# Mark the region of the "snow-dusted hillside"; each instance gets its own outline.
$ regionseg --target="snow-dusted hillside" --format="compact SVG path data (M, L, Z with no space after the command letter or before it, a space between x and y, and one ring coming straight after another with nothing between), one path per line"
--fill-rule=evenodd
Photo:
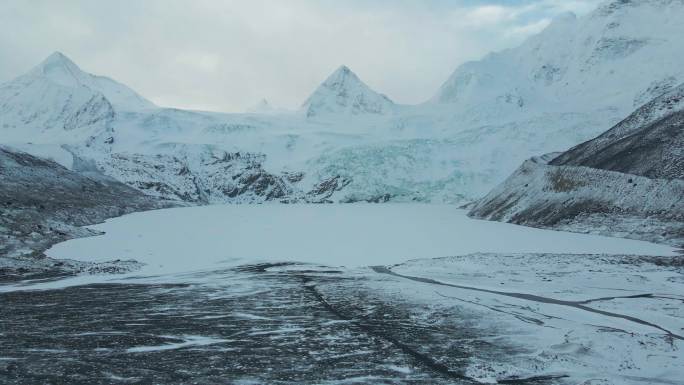
M567 14L554 22L545 30L520 46L460 66L430 102L415 106L399 105L365 85L348 67L340 67L315 90L297 114L278 111L263 103L248 114L227 114L159 108L115 81L85 73L61 54L55 54L27 74L0 86L0 141L37 155L52 158L67 166L111 176L152 195L197 202L328 201L339 202L390 201L466 202L480 197L513 172L516 165L537 154L564 150L598 135L627 116L636 107L684 82L684 55L680 47L684 29L684 0L608 1L581 20Z
M474 217L536 226L614 234L681 245L684 239L684 166L681 161L684 150L684 105L681 101L683 86L679 86L640 108L623 121L605 133L562 154L551 154L526 161L516 172L477 203L469 214Z
M547 164L548 158L538 157L527 161L505 181L476 203L469 213L471 217L566 231L585 232L639 239L682 246L684 241L684 180L652 179L635 175L577 166L554 166Z
M0 146L0 236L0 257L38 256L53 243L80 236L89 236L95 234L88 229L77 227L101 222L108 218L122 215L131 212L170 206L169 202L162 202L151 198L121 183L107 178L89 177L69 170L54 162L45 160L11 148Z

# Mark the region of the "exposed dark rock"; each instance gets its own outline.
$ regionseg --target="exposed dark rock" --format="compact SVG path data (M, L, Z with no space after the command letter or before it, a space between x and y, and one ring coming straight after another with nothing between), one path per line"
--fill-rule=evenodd
M351 179L340 177L342 176L338 175L331 178L322 181L313 187L307 194L307 199L313 202L319 202L323 203L329 200L336 191L339 191L351 183Z
M393 196L387 193L373 196L365 197L347 197L340 202L342 203L355 203L359 202L374 203L385 203L391 200ZM416 201L415 197L413 201Z
M297 183L303 180L304 176L304 172L292 172L288 173L284 173L283 176L291 183Z
M302 180L303 173L286 173L279 175L266 171L263 166L266 158L263 154L236 152L232 153L207 146L194 146L178 145L173 156L161 154L151 155L116 153L99 161L101 171L149 195L165 199L205 204L210 203L259 203L267 201L279 200L283 198L298 199L300 195L294 184Z

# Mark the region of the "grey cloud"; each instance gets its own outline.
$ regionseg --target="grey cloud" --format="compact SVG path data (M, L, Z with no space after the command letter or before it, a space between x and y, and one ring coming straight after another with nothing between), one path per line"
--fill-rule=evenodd
M597 4L596 0L576 1L541 0L535 1L402 1L252 0L238 1L180 0L116 1L25 1L5 0L0 5L0 81L8 80L24 72L55 50L63 51L86 71L110 76L128 85L160 105L226 111L240 111L264 97L277 106L296 108L327 75L341 64L346 64L375 89L402 103L418 103L428 99L460 63L480 57L490 51L513 46L541 28L548 19L563 11L587 12Z

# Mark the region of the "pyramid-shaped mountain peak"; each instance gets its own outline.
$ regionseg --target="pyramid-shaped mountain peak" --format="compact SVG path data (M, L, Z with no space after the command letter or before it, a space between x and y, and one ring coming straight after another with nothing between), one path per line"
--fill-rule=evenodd
M75 63L63 53L58 51L56 51L51 54L42 62L40 66L47 66L59 64L66 65L75 65Z
M30 74L46 77L60 84L69 86L80 85L85 79L86 75L74 62L61 52L54 52L45 59L37 66L33 70Z
M373 90L361 80L349 67L342 65L333 72L314 92L303 104L302 109L308 117L333 114L341 115L387 114L393 109L394 104L388 97Z

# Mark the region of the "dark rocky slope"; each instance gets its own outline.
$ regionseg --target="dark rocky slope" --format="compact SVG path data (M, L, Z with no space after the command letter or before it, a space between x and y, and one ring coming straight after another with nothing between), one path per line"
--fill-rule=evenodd
M553 159L549 164L557 166L583 166L643 176L650 178L675 179L684 179L684 129L684 84L657 98L643 106L617 125L598 137L581 144Z
M682 160L684 145L684 111L679 111L645 127L637 132L608 144L591 154L578 154L572 150L551 162L552 165L570 165L583 166L620 172L660 179L684 179L684 164Z
M684 84L646 104L617 125L598 137L577 146L561 154L551 154L526 161L515 173L472 207L469 215L475 218L503 221L537 227L606 234L666 243L678 246L684 245Z
M100 223L106 219L132 212L170 206L167 202L157 200L119 182L95 175L88 176L71 171L54 162L0 146L0 277L6 279L18 274L24 277L50 271L65 272L95 268L89 265L65 261L53 261L43 256L43 251L53 244L70 238L92 235L92 231L78 226Z

